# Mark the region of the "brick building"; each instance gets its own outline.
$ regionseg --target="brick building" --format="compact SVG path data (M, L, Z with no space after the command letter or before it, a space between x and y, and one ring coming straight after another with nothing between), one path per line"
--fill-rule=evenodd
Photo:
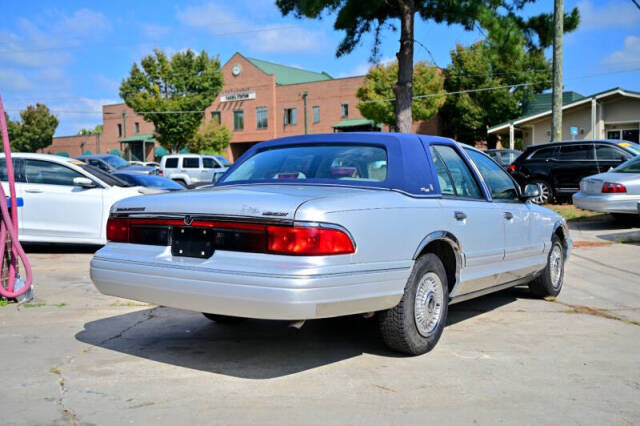
M357 108L356 90L363 84L364 76L334 78L323 72L319 73L251 58L235 53L223 66L224 86L212 105L205 110L205 120L217 119L233 132L233 138L226 156L233 161L256 143L278 137L310 133L328 133L336 131L374 130L381 128L371 121L364 119ZM103 105L103 123L104 129L99 146L90 144L85 150L106 153L116 150L121 151L124 158L151 160L158 152L153 138L154 124L145 121L125 104ZM415 123L414 131L419 133L439 134L438 116L429 121ZM54 138L54 143L45 151L58 152L63 140L69 145L70 139L75 137ZM80 141L74 139L77 149L65 148L70 155L76 155Z

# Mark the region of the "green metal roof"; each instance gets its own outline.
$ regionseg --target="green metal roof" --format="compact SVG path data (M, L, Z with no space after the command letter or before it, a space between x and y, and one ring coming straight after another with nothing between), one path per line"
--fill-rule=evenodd
M343 120L332 126L335 129L355 127L366 126L368 125L374 127L380 128L381 126L373 121L365 118L357 118L355 119L347 119Z
M534 99L525 104L523 110L523 116L534 115L545 111L551 109L552 105L552 93L542 93L535 95ZM573 91L565 91L563 94L563 105L564 105L583 99L585 96Z
M161 146L159 146L154 149L154 156L157 157L162 157L165 155L169 154L169 151L163 147Z
M274 63L262 60L247 57L246 59L265 73L271 75L275 75L276 85L286 85L313 82L328 80L332 80L334 78L325 72L320 73L284 65Z
M124 138L120 139L120 142L136 142L140 141L151 142L155 142L154 134L152 133L139 133L141 134L137 134Z

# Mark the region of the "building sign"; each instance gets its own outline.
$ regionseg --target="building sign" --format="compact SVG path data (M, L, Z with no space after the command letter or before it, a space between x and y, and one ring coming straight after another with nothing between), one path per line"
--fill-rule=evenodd
M257 94L253 91L245 90L241 90L243 91L230 92L223 94L220 98L220 102L224 102L241 101L255 99Z

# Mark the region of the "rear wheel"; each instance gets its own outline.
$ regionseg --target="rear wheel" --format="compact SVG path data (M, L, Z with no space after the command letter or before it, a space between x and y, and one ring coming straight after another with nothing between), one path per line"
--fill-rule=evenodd
M246 318L221 315L207 313L203 313L204 316L208 319L212 321L214 321L221 324L233 324L241 322L245 320L245 319Z
M552 239L552 246L549 253L546 267L538 277L529 283L530 290L534 295L542 298L551 296L554 297L560 293L563 283L564 273L565 249L559 237L554 235Z
M392 349L406 354L415 355L426 353L435 347L443 331L447 319L449 297L446 272L441 260L434 254L429 253L422 256L417 260L405 287L404 294L399 304L393 308L379 313L379 323L382 337L386 345Z
M534 180L528 183L537 184L540 190L540 194L538 197L532 198L533 202L540 205L544 204L549 203L553 200L554 196L553 190L551 186L548 182L544 180L538 179L539 180Z

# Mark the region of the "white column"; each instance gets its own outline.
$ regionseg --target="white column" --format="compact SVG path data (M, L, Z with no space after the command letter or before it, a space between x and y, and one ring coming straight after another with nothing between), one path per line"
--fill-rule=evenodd
M514 127L513 125L509 125L509 149L511 149L513 150L515 146L515 142Z
M591 101L591 137L595 139L599 137L598 136L596 129L596 108L597 106L595 96Z

